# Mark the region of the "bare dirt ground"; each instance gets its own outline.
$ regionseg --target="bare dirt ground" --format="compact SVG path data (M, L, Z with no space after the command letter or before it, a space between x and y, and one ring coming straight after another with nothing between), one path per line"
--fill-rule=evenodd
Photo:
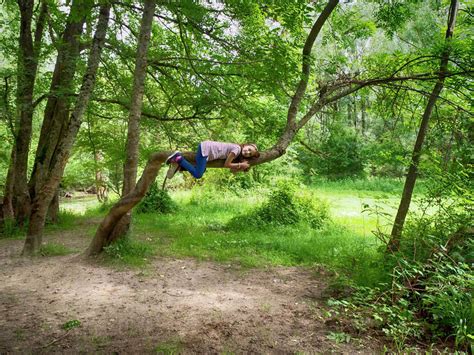
M375 338L353 337L349 343L330 340L329 334L345 331L337 322L328 321L323 293L326 287L327 275L307 268L285 267L245 270L236 265L229 265L185 259L155 258L147 268L121 270L83 259L80 254L28 259L19 257L23 240L0 240L0 353L152 353L156 352L168 354L189 353L380 353L383 345ZM61 242L83 251L90 240L86 236L56 234L45 237L46 241ZM68 331L61 326L70 320L79 320L81 325Z

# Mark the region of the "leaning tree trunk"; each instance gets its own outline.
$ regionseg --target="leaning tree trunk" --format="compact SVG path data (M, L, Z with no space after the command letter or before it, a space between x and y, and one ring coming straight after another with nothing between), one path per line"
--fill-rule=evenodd
M398 250L400 246L401 236L406 217L409 209L413 192L417 177L417 172L423 144L428 128L429 121L435 104L443 87L448 65L450 49L450 42L454 29L459 4L458 0L452 0L449 11L448 20L448 26L446 32L446 48L442 55L440 66L439 76L437 81L430 96L421 120L420 127L414 147L411 160L398 210L392 230L390 239L387 248L387 252L394 252Z
M51 165L54 164L54 157L61 132L64 132L67 126L72 103L71 94L73 90L74 77L80 52L80 36L82 35L83 27L87 14L91 11L92 5L92 1L77 0L72 2L69 15L66 24L58 49L58 53L53 74L51 81L50 90L44 113L43 121L34 163L29 184L29 191L32 202L43 181L47 177L47 173Z
M320 15L315 22L308 36L303 49L302 58L302 74L294 95L291 100L288 112L286 128L275 145L267 151L263 152L259 158L250 162L251 165L256 165L271 161L283 155L296 134L309 120L315 113L320 111L325 104L331 102L322 98L315 104L311 108L299 122L296 119L300 104L305 94L309 78L311 61L310 56L314 42L322 27L333 11L338 4L338 0L330 0ZM155 179L166 158L172 152L166 151L152 154L148 161L140 179L132 190L121 198L111 209L102 221L97 230L95 236L85 253L86 255L90 256L98 254L102 252L104 247L109 245L114 239L114 230L117 224L144 196ZM224 160L216 160L208 163L207 167L218 167L222 168L224 165ZM188 161L194 162L196 155L192 152L182 153Z
M144 6L139 37L134 75L133 85L128 123L128 129L126 149L126 158L124 166L124 171L122 197L133 191L136 184L137 173L139 152L140 120L146 74L147 60L147 56L155 7L155 0L146 0ZM112 241L124 235L128 232L131 220L131 211L128 211L116 225L111 237Z
M31 27L34 4L34 0L18 0L18 4L20 9L20 26L18 68L17 108L19 116L14 145L15 155L13 192L15 199L14 209L16 222L21 226L28 217L30 210L30 199L27 180L27 173L28 157L32 133L33 105L33 94L38 65L38 59L40 51L45 19L47 12L47 6L46 1L42 2L41 8L37 23L33 42Z
M50 167L44 167L45 171L42 172L42 181L36 181L36 193L32 205L32 209L28 231L23 251L23 254L31 254L35 253L41 244L42 237L47 211L61 180L68 158L82 121L82 117L88 104L95 82L97 69L99 64L100 56L105 40L109 17L110 9L110 2L105 2L100 8L99 13L99 17L96 30L90 51L86 71L83 77L82 85L73 110L66 126L59 138L58 144L56 145L55 156L53 163Z

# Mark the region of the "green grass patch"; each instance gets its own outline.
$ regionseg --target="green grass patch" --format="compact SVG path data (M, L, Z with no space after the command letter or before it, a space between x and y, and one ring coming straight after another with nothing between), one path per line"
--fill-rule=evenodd
M171 339L167 341L161 343L156 346L154 350L157 354L170 355L181 354L184 348L183 343L179 338L176 339Z
M151 245L140 240L134 240L127 236L121 238L114 243L104 248L106 259L111 264L118 266L124 266L141 267L147 264L149 259L155 252Z
M69 210L66 210L61 208L58 214L58 218L56 223L46 222L45 229L46 232L51 231L61 231L74 229L77 225L77 222L82 216L75 213Z
M48 244L44 244L40 247L39 254L42 256L58 256L67 255L75 252L75 250L69 248L62 244L52 243L46 243Z
M75 197L69 198L61 198L60 203L61 209L71 212L72 214L79 215L84 214L88 210L94 208L102 204L97 200L96 195L88 195L86 196Z
M20 227L16 224L15 220L11 219L5 219L0 225L0 238L3 239L24 239L26 233L27 227L27 225Z
M403 189L404 183L404 179L373 177L374 178L360 179L350 179L350 178L338 180L319 180L312 183L312 186L322 190L346 192L348 191L355 192L362 192L370 194L375 194L383 196L384 194L391 195L400 195ZM427 190L423 180L418 180L416 186L415 193L422 194Z
M376 224L374 216L364 216L359 208L357 216L350 216L343 227L337 219L332 223L327 223L317 231L304 221L286 226L262 225L246 225L239 228L229 228L228 222L238 215L247 213L258 207L259 203L253 196L248 198L224 194L205 197L202 201L197 199L195 194L179 192L175 197L181 207L177 213L167 216L156 214L134 214L133 223L132 239L137 239L144 243L161 255L185 256L205 260L213 260L219 262L235 261L246 267L258 267L274 265L304 265L323 264L347 273L359 284L368 285L378 282L383 276L378 265L380 255L377 250L380 242L369 232ZM352 225L350 221L356 217L357 225ZM365 227L365 233L361 233L361 225Z

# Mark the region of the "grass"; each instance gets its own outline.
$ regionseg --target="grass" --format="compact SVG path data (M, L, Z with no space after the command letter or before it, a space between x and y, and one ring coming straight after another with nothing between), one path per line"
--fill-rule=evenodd
M231 229L226 226L227 222L236 215L244 213L254 208L263 201L268 191L250 192L246 195L240 196L226 192L215 193L209 190L202 192L176 192L171 195L181 208L174 215L146 214L135 214L132 239L139 239L147 243L160 255L184 256L220 262L235 261L246 267L259 267L275 265L284 265L288 266L322 264L344 272L359 284L368 285L379 282L384 275L379 268L380 254L378 250L380 244L371 231L383 227L380 214L375 214L375 209L363 212L367 205L384 206L384 213L391 215L392 210L383 203L395 202L397 198L392 195L383 201L361 195L356 191L342 193L337 190L311 188L310 192L330 203L332 221L319 230L314 230L304 224L281 227L264 226L255 228L247 226Z
M7 219L3 221L3 225L0 225L0 239L23 239L25 234L26 229L27 227L26 226L22 227L20 227L16 224L14 220L10 219Z
M157 354L169 355L173 355L182 353L183 349L183 345L182 341L178 338L174 339L171 339L167 341L161 343L156 346L154 350Z
M137 267L145 266L148 261L148 258L154 254L153 248L147 243L140 240L135 240L125 236L113 244L105 248L106 262L113 265L120 266L127 265Z
M332 182L327 182L306 188L307 193L326 201L330 206L331 221L317 231L303 223L285 227L263 226L252 227L244 225L230 228L226 225L233 217L251 211L261 204L269 193L268 189L242 191L238 194L226 191L216 191L208 186L200 186L191 191L172 191L171 196L180 208L175 213L166 215L156 213L134 214L130 237L110 247L106 252L106 259L115 265L144 267L154 255L186 257L223 262L237 262L246 267L260 267L276 265L292 266L322 264L343 273L360 285L370 286L384 279L386 273L381 268L380 243L372 232L378 229L387 233L398 203L399 195L394 193L397 182L353 182L344 181L339 184ZM103 216L107 209L96 204L84 213L84 218Z
M76 250L71 249L62 244L59 244L50 242L42 245L39 251L39 254L43 256L58 256L67 255L76 252Z
M320 190L339 191L356 191L368 193L383 194L392 194L401 195L404 183L404 179L398 179L378 177L371 177L373 178L361 179L351 179L349 178L341 180L320 180L314 183L316 184ZM426 189L426 186L423 180L418 180L415 189L415 193L420 194L424 193Z

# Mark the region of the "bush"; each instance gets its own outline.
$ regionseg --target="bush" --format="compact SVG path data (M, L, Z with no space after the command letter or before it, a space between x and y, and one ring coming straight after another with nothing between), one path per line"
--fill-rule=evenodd
M149 190L145 196L136 208L136 213L171 213L177 209L177 205L171 198L167 191L159 188L156 182L150 186Z
M320 228L329 216L329 210L327 204L303 194L301 191L297 191L297 187L293 184L286 182L281 182L278 187L271 192L268 200L259 207L249 213L235 217L229 223L229 227L234 228L242 228L242 226L264 226L269 225L280 226L293 225L301 222L309 224L312 228L316 229Z
M378 288L368 289L360 289L349 302L359 313L371 313L384 333L393 339L398 351L403 351L406 342L414 341L421 337L433 339L454 340L454 348L468 351L474 337L474 310L472 306L472 295L474 291L474 278L471 267L474 263L474 242L472 177L461 167L455 175L446 172L430 182L426 197L419 205L424 214L412 218L405 226L399 252L386 257L385 265L391 274L391 282ZM435 206L438 212L432 212Z

